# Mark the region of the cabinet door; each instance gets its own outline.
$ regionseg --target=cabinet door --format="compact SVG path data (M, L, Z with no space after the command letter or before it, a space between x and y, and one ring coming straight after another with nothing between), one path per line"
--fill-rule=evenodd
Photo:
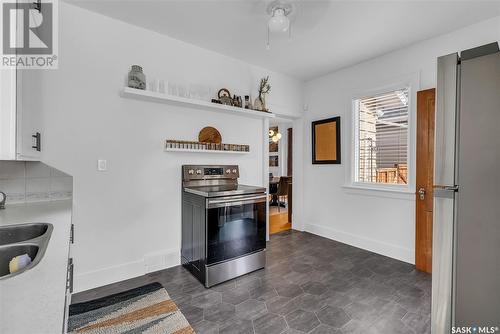
M38 70L17 70L17 159L22 160L40 160L41 152L43 148L43 137L41 112L42 96L42 85L41 81L42 77L42 71Z
M0 71L0 160L16 160L16 71L12 69L5 69Z

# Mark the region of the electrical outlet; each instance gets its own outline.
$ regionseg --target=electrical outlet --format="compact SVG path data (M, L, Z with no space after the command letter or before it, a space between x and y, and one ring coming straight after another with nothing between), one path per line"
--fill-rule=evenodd
M97 163L97 170L100 171L106 171L107 169L107 160L98 160Z

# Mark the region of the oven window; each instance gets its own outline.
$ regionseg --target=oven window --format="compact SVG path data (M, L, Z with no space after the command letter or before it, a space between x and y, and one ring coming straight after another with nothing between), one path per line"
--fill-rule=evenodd
M262 202L207 209L207 264L211 264L245 255L265 248L266 224L266 202Z

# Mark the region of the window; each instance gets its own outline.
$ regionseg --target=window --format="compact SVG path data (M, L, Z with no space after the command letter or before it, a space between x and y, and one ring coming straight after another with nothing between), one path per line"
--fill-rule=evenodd
M408 181L408 152L409 88L405 88L377 95L354 100L355 116L355 160L354 181L360 183L393 184L406 185Z

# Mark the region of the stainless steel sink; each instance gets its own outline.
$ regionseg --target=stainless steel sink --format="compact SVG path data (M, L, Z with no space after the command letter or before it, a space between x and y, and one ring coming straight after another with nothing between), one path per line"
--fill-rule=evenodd
M18 224L14 225L0 226L0 280L6 279L24 272L32 268L38 264L42 258L48 245L53 228L52 224L44 223L29 223L25 224ZM9 263L15 256L28 254L32 261L28 266L12 274L9 271Z
M39 249L38 245L30 244L26 244L22 245L11 245L5 246L0 248L0 277L4 277L8 275L11 275L9 271L9 263L11 259L18 255L27 254L32 260L36 259ZM22 269L26 269L26 267Z
M31 223L31 224L9 225L11 226L0 227L0 245L10 244L24 241L36 238L41 236L47 232L49 225L45 223Z

